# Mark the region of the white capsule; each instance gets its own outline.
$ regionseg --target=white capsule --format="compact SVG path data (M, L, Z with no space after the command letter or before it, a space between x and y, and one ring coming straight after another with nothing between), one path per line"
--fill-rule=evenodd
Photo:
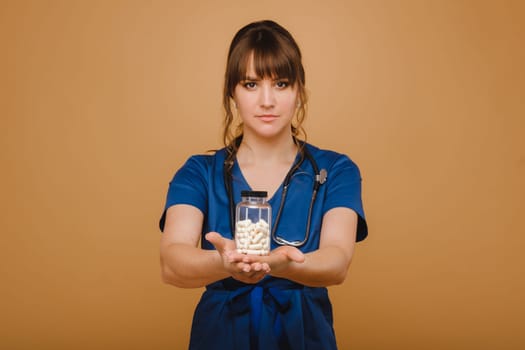
M258 225L259 224L263 227L268 228L269 226L267 222L263 219L261 219L258 221Z
M252 224L251 220L249 219L244 219L246 220L241 220L237 222L241 227L246 227Z
M263 234L259 232L259 233L256 234L253 238L253 243L259 243L263 237Z

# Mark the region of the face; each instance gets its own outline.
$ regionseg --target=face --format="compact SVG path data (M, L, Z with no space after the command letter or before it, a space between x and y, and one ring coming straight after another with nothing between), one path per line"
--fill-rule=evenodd
M238 112L243 122L243 134L248 137L254 136L258 137L271 138L282 136L287 134L291 135L291 125L293 117L296 111L298 99L297 86L290 86L288 79L270 78L262 78L257 76L253 64L253 57L250 60L247 71L247 79L239 82L235 88L234 93L234 100L236 104Z

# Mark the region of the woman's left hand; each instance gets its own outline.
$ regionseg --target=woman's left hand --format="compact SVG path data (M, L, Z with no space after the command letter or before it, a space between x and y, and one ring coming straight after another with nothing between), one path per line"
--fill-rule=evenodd
M270 268L271 272L276 273L286 270L289 265L293 263L303 263L305 260L305 256L300 250L295 247L289 246L282 246L270 251L269 255L265 256L249 255L245 255L242 261L247 264L262 263L266 263Z

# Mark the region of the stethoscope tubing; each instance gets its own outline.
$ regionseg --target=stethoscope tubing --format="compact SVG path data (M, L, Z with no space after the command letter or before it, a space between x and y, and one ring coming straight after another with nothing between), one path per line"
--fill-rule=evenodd
M308 150L304 142L301 143L302 155L298 162L295 163L287 174L283 183L283 188L279 208L277 212L275 221L271 231L272 240L279 245L287 245L297 247L303 246L308 241L311 221L312 212L320 185L324 183L326 179L326 170L321 168L321 173L314 158ZM299 241L289 241L276 235L276 232L285 203L288 190L292 176L295 172L304 163L305 157L310 162L315 174L315 178L312 196L310 202L308 213L306 231L303 240ZM232 165L224 161L223 173L225 188L228 196L229 206L229 213L230 227L233 237L235 234L234 226L235 218L235 208L232 184L233 180L231 171ZM235 140L235 142L240 142L240 140Z

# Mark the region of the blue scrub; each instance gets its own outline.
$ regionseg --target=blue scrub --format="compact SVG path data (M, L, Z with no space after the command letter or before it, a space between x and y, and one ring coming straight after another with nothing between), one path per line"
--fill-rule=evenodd
M268 276L255 285L247 284L228 278L208 285L195 311L191 334L190 349L261 349L336 349L331 306L326 288L304 286L288 280ZM165 209L160 221L160 227L163 231L166 210L172 205L187 204L200 209L204 215L201 243L203 249L215 249L204 237L207 232L214 231L232 240L229 218L229 204L224 182L223 168L226 152L222 149L213 154L192 156L175 175L169 186ZM318 249L323 215L332 208L347 207L358 213L357 242L367 237L367 228L361 198L361 179L358 167L346 156L332 151L322 150L307 143L308 149L316 161L319 169L326 169L328 174L327 181L320 187L312 213L309 239L300 249L304 254ZM278 235L290 241L303 240L307 223L307 218L315 177L312 165L306 159L299 169L293 174L277 231ZM232 170L234 203L240 202L242 190L266 190L262 189L251 189L244 178L236 161ZM275 216L281 200L282 184L268 203L273 207L271 223L275 223ZM272 241L272 250L279 245Z

